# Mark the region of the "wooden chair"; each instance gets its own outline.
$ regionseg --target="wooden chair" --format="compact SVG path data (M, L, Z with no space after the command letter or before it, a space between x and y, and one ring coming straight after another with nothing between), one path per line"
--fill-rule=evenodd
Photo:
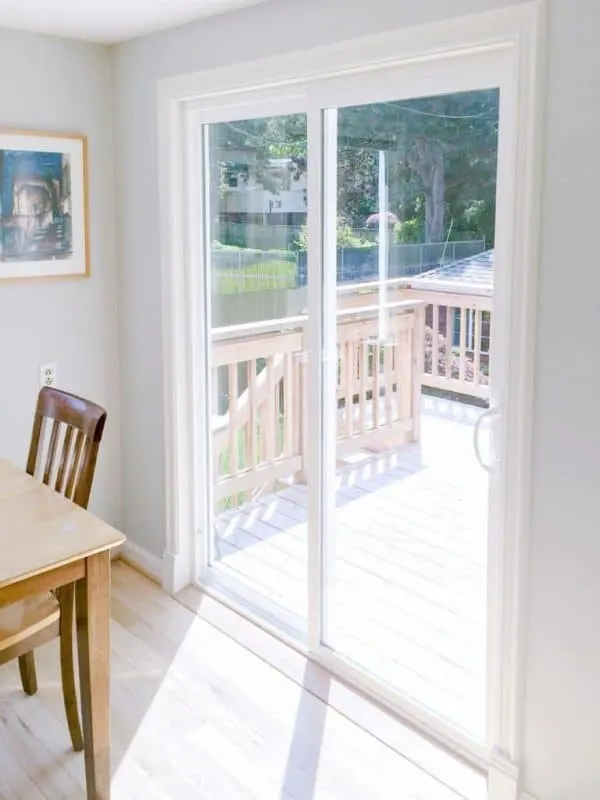
M106 420L106 411L98 405L71 394L46 387L39 392L26 470L31 475L40 477L42 481L83 508L87 508L93 480L98 451ZM22 685L25 692L31 696L38 690L33 649L56 637L60 638L61 675L65 710L73 748L78 751L83 749L83 740L79 718L74 670L73 652L74 583L53 592L47 592L0 608L0 665L18 658Z

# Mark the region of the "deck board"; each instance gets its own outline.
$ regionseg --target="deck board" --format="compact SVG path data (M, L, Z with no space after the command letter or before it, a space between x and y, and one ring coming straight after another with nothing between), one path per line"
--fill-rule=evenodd
M487 515L487 475L476 462L472 448L473 425L481 409L428 398L422 418L422 440L384 454L358 454L355 463L338 463L334 528L329 535L331 596L330 601L330 646L427 707L476 736L483 736L484 719ZM244 598L253 593L252 609L276 625L279 621L302 637L306 632L308 486L293 484L221 513L216 520L218 563L212 571L244 584Z

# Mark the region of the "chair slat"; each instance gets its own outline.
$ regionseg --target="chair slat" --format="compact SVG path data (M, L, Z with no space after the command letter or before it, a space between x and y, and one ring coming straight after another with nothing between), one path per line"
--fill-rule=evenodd
M42 415L36 413L34 420L30 446L28 457L26 471L31 475L35 474L37 463L44 419Z
M59 492L63 492L63 486L67 472L67 469L69 461L73 431L73 427L67 424L63 443L61 457L54 489Z
M74 453L65 490L65 496L71 499L76 489L76 482L78 478L81 458L84 444L86 438L82 431L78 431L74 449Z
M51 434L43 477L43 483L47 485L49 484L54 464L60 427L60 421L55 419L52 426Z

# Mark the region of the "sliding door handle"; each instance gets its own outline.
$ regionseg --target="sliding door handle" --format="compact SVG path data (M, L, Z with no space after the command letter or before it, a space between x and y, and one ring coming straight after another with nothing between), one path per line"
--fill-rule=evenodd
M486 419L494 417L499 413L497 408L491 407L483 412L478 418L475 424L473 432L473 445L476 458L482 468L487 472L491 472L495 464L494 463L490 464L486 463L481 454L480 439L481 426Z

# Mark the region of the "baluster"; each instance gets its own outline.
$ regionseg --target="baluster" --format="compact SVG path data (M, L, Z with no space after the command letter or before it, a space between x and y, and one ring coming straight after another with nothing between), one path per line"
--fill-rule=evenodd
M467 321L467 309L463 307L460 309L459 326L460 324L459 333L459 379L462 384L465 381L466 367L466 343Z
M373 391L372 395L373 411L373 426L376 431L379 427L380 421L380 348L379 344L373 344Z
M364 340L359 344L359 355L360 397L359 405L360 421L360 432L365 433L367 429L367 401L369 361L369 346L368 341Z
M439 306L437 303L432 306L432 360L431 373L433 377L437 377L439 373L439 367L438 363L439 355L438 341L439 333Z
M452 379L452 361L453 349L452 351L453 336L454 308L450 306L446 306L446 332L445 336L446 340L445 367L445 375L446 379Z
M229 458L229 466L228 473L232 476L237 476L239 472L238 431L238 366L237 362L228 366L228 403L229 407L228 420L228 432L229 442L228 446Z
M481 309L474 309L474 340L473 347L474 351L473 362L474 377L473 380L474 386L478 386L480 382L481 346L482 330L482 313Z
M298 389L297 393L300 423L298 434L298 452L302 458L302 471L301 476L303 481L306 481L306 462L308 451L308 437L309 433L308 416L309 407L308 402L307 371L307 352L304 348L298 355L297 370L297 381ZM303 343L307 339L303 335Z
M402 331L401 336L401 345L400 354L401 372L399 406L399 418L404 421L410 419L411 415L411 410L413 386L413 352L416 315L413 315L411 327ZM420 382L418 376L414 376L420 388Z
M294 430L297 425L297 421L294 416L295 412L295 399L294 395L295 391L293 353L285 353L283 388L283 411L282 415L283 421L283 454L289 457L294 455Z
M257 451L257 433L258 417L257 410L255 406L256 398L256 359L250 359L248 362L248 422L250 434L249 439L250 444L248 462L248 468L251 469L256 466L258 454Z
M425 306L419 306L415 311L413 318L413 326L411 330L411 351L412 355L409 374L411 379L412 393L412 406L410 411L412 419L412 441L420 440L421 425L422 383L422 377L424 370L424 345L425 323Z
M385 392L385 411L386 423L391 426L393 419L393 376L392 363L393 349L395 346L395 341L384 344L383 351L384 358Z
M276 455L276 442L278 423L276 411L276 405L274 375L274 356L269 356L266 363L267 399L265 405L264 433L265 443L265 460L269 463L274 462Z
M394 343L391 349L392 371L392 419L394 422L400 418L400 400L402 388L402 340L399 331L397 331Z
M345 345L345 411L346 435L349 439L353 434L353 405L354 383L355 368L354 361L354 341L347 341Z

